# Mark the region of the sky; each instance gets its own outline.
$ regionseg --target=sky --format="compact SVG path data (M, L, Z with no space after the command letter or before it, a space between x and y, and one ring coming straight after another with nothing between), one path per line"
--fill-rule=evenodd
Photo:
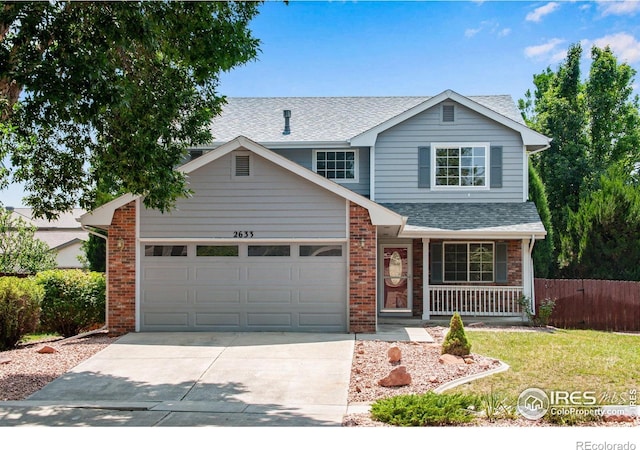
M550 67L555 70L572 44L581 43L583 47L583 76L588 73L590 49L594 45L601 47L609 45L620 61L630 64L636 71L640 71L640 1L407 1L313 1L291 0L287 3L268 1L260 6L260 14L249 24L254 36L261 41L258 59L221 75L219 93L231 97L298 96L429 96L450 89L464 95L510 94L516 101L533 89L532 77ZM4 205L22 206L22 186L14 185L0 193L0 200ZM640 80L636 77L635 92L640 94Z

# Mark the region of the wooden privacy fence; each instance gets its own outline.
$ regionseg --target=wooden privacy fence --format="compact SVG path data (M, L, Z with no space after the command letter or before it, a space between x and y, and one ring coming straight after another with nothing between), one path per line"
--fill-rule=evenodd
M536 310L542 301L548 298L556 301L555 307L551 316L550 325L562 328L584 328L600 330L621 331L640 331L640 282L603 280L563 279L535 279Z

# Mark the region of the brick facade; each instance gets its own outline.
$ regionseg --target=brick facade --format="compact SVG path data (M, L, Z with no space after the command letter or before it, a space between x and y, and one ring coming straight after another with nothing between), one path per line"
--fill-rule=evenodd
M376 284L377 276L377 236L376 227L371 222L368 211L364 208L351 202L349 208L350 213L349 222L350 237L349 242L349 332L356 333L375 333L377 317Z
M107 326L111 335L121 335L135 330L136 243L136 202L131 202L116 210L109 230L107 254L108 275L107 286L107 296L108 300L107 313Z

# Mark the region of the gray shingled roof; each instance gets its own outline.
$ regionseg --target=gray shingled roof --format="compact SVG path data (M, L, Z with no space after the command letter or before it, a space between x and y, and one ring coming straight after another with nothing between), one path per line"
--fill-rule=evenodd
M520 203L483 203L479 204L461 203L384 203L383 206L407 218L407 228L419 227L436 230L459 231L486 231L490 230L510 232L524 232L539 233L545 231L534 203L530 202Z
M344 142L405 111L430 99L431 97L300 97L228 98L221 115L212 121L211 128L215 142L226 142L240 135L244 135L257 142L334 142L339 141ZM510 119L522 124L523 120L511 96L507 95L495 95L491 96L469 96L468 98ZM283 110L291 110L291 135L282 135L284 125Z

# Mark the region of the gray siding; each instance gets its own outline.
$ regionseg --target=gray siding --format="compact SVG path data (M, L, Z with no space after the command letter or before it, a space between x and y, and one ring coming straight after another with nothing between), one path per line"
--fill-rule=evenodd
M339 183L343 186L363 196L368 197L370 192L370 151L368 147L358 148L359 160L359 178L358 183ZM270 149L273 151L312 171L313 165L312 159L314 149ZM314 150L320 150L319 147ZM330 151L335 149L326 149Z
M189 187L195 192L192 198L177 200L177 210L167 214L143 208L141 212L140 234L142 238L234 238L234 231L252 231L254 239L289 238L345 238L347 222L345 200L252 153L251 168L252 176L232 178L231 173L233 152L189 174Z
M522 202L524 189L523 164L524 153L522 139L518 133L456 103L455 123L441 123L440 112L440 104L403 122L380 134L376 144L376 171L375 175L376 201L381 203L394 202ZM488 190L433 191L427 188L418 188L418 147L428 146L433 142L486 142L493 146L503 146L503 174L502 187Z

